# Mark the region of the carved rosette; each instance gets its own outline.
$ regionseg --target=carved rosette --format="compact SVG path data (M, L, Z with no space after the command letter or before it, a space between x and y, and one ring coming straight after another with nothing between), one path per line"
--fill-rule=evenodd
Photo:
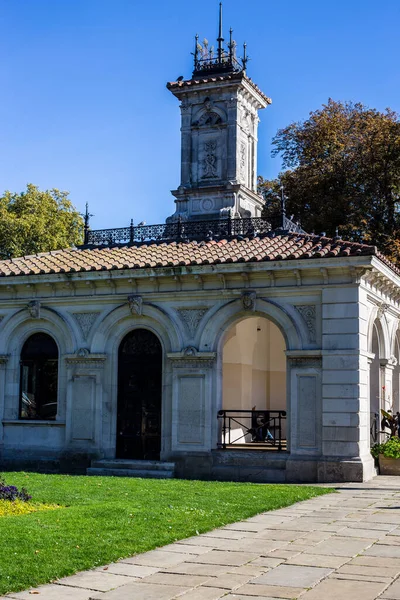
M316 342L316 305L296 305L295 308L300 314L305 322L307 327L309 340L311 342Z
M101 313L97 312L86 312L82 313L72 313L75 319L78 323L82 333L83 338L86 342L92 327L97 317Z
M198 326L201 320L208 310L207 307L203 309L177 309L178 314L188 330L190 335L193 337L195 336Z
M141 296L133 295L129 295L128 297L128 301L130 312L131 310L132 315L140 316L142 315L143 305L143 300Z

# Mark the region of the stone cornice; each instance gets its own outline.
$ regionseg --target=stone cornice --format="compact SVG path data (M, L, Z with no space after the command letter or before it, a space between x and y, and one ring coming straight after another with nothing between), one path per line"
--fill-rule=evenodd
M64 359L67 365L72 366L78 366L90 368L103 366L107 358L107 354L93 353L94 354L86 353L79 353L74 354L64 355Z
M178 352L167 353L167 357L172 363L174 367L187 368L201 368L213 366L216 358L216 352L200 352L195 348L190 346Z

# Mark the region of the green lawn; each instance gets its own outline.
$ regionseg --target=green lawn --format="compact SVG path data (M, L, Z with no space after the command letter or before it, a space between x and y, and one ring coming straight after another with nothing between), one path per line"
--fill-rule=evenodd
M32 501L61 505L65 508L15 516L0 517L0 594L35 586L78 571L105 564L123 557L146 551L265 511L287 506L295 502L327 493L331 490L305 486L210 482L195 481L50 475L19 473L4 473L7 484L26 487L33 497Z

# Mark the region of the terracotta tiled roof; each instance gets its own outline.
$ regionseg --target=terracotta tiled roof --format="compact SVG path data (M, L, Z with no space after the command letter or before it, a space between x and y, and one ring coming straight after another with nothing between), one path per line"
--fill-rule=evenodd
M116 270L216 264L273 261L287 261L301 259L332 258L365 255L376 255L382 258L377 251L376 247L323 237L301 234L283 234L275 235L270 233L254 238L236 238L227 240L196 242L159 242L137 243L130 245L91 247L61 250L8 260L0 261L0 276L24 275Z
M254 89L265 101L268 105L272 103L271 98L267 97L254 82L242 72L219 75L210 75L202 77L193 77L192 79L172 82L167 82L167 89L174 90L181 88L190 88L201 84L219 82L239 80L243 79L247 81Z

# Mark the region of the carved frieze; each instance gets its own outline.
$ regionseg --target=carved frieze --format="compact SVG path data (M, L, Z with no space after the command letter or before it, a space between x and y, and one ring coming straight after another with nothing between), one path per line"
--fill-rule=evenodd
M196 333L198 325L208 309L204 308L202 309L178 309L177 311L181 319L187 328L191 336L194 337Z
M316 305L296 305L295 307L302 317L306 324L308 332L309 342L316 342Z
M143 300L141 296L134 295L130 295L129 297L128 295L128 300L129 308L133 316L134 315L140 316L142 315L143 305Z
M199 352L193 345L185 348L180 352L168 353L167 357L172 363L174 367L182 368L199 369L211 368L214 364L216 356L216 353L212 352Z
M76 366L90 368L99 368L103 366L106 360L107 356L104 354L90 353L88 349L84 348L80 348L75 354L65 356L65 361L68 366Z
M97 317L101 313L97 312L84 312L80 313L72 313L73 316L78 323L82 333L83 338L85 341L87 340L92 327Z

